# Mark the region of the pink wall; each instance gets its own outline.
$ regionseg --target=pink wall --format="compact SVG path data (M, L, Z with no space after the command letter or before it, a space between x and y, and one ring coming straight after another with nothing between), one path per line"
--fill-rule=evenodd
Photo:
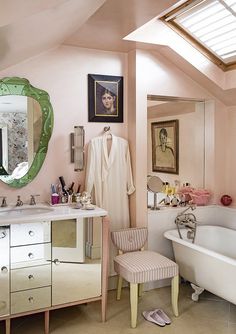
M236 112L236 106L227 109L228 127L228 139L222 149L226 152L226 162L225 167L224 174L226 178L226 185L224 191L224 193L226 193L232 196L233 200L232 206L236 207L236 178L235 174L236 162Z
M86 133L86 144L92 137L100 135L106 123L88 123L87 118L88 109L87 100L87 73L124 76L124 124L111 124L112 132L117 135L129 139L130 144L136 192L131 196L131 203L132 225L147 225L146 194L147 156L147 94L203 99L208 100L206 114L206 187L214 190L216 201L222 192L229 191L236 161L231 153L234 149L236 121L236 109L229 110L212 96L172 63L158 53L141 50L135 50L128 54L92 50L74 47L63 46L0 72L1 77L10 76L26 77L36 87L42 88L49 93L54 110L55 123L46 159L36 179L24 188L14 189L0 182L0 194L8 196L8 203L14 203L19 193L25 202L29 200L30 194L40 193L42 201L48 200L50 193L50 184L57 182L58 176L63 175L67 183L74 181L83 183L84 173L75 173L70 160L69 133L73 131L74 125L84 125ZM233 124L229 133L231 141L227 141L227 124L225 119L229 115L229 125ZM225 177L225 155L226 150L228 161L227 169L228 173ZM225 143L228 143L229 149L225 150Z
M75 47L63 46L40 55L0 72L0 77L11 76L26 77L33 86L46 90L49 94L54 111L54 127L47 155L44 163L37 177L28 185L19 189L14 189L0 182L0 194L6 196L9 203L15 203L17 195L20 194L25 202L29 201L30 194L40 194L40 200L45 201L49 200L50 190L50 184L58 182L58 177L63 175L67 183L75 182L76 186L79 182L83 182L84 173L74 172L73 166L70 162L70 141L69 134L72 132L75 125L83 125L85 129L86 144L92 138L102 133L105 123L88 123L87 82L87 73L124 76L124 123L110 124L113 133L124 138L128 137L127 124L127 55L123 53L106 52L87 49L82 49Z
M224 111L221 104L216 101L207 91L202 88L178 68L165 58L156 52L150 52L142 50L137 50L135 55L133 55L133 61L136 62L136 106L136 152L133 163L136 175L136 224L141 226L147 224L146 182L147 168L147 134L147 94L179 97L212 100L216 102L212 104L208 103L206 107L206 136L208 141L206 151L206 186L210 189L216 189L216 198L221 191L224 181L220 177L224 171L222 164L222 160L220 156L216 151L223 145L225 140L225 128L220 133L219 129L222 123L224 116ZM215 187L217 181L217 186Z

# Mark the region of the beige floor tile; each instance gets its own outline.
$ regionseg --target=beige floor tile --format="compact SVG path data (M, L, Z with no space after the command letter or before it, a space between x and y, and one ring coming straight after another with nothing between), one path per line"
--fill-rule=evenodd
M236 305L233 304L231 302L229 308L230 308L229 315L229 322L232 323L236 324ZM235 332L236 334L236 331Z
M116 291L110 291L108 295L108 302L107 323L101 323L101 302L96 302L55 310L50 312L50 334L77 334L81 333L88 334L165 334L236 334L236 306L218 298L206 292L197 303L191 300L192 288L187 284L182 284L180 289L179 310L181 315L177 318L173 316L170 300L170 287L163 288L144 292L142 298L139 299L138 318L138 325L136 329L130 329L130 318L129 289L125 288L122 292L122 299L116 302ZM12 322L12 334L44 334L44 318L43 314L37 314L35 315L13 319ZM142 311L154 309L155 308L163 308L172 320L172 324L163 328L156 325L145 320L142 315ZM4 334L4 321L0 322L0 334Z
M224 300L220 297L215 295L210 292L205 290L200 296L199 298L202 299L215 300L222 301Z
M229 324L226 334L235 334L236 332L236 324Z

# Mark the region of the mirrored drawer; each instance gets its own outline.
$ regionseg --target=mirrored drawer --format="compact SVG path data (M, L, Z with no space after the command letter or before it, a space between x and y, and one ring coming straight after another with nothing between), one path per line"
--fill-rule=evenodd
M13 247L10 249L11 255L11 269L15 269L32 266L36 266L45 264L49 264L49 261L51 261L51 243L46 243L44 244L40 244L32 245L17 247Z
M1 321L1 317L7 317L5 316L9 315L10 311L8 310L10 309L9 306L9 293L7 297L6 295L6 298L4 298L0 297L0 319Z
M10 231L9 226L5 226L0 227L0 317L8 315L10 311L9 306L9 270L9 235Z
M11 232L10 245L12 246L16 246L30 244L41 243L46 242L50 242L51 237L50 226L50 222L42 222L38 223L12 224L11 227Z
M38 309L50 307L51 305L51 287L43 287L45 288L41 288L24 291L11 293L11 314L13 314L25 312Z
M5 315L5 316L9 314L9 291L10 293L9 284L10 280L9 279L9 269L8 264L6 265L2 265L0 268L0 317ZM7 251L5 250L4 250L3 253ZM1 253L0 254L0 259L1 257ZM0 250L1 251L1 247Z
M47 286L51 285L51 266L52 265L49 264L45 265L33 267L29 267L20 269L11 270L11 292L41 287Z

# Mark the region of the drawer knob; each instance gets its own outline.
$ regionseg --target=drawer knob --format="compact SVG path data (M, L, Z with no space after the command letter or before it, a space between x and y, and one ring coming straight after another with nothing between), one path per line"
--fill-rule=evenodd
M31 260L32 259L34 258L34 254L33 253L29 253L28 256Z
M34 279L34 277L31 273L29 276L28 274L28 279L30 280Z
M5 238L7 234L6 233L4 230L2 233L1 231L0 238L1 239Z
M34 302L34 298L32 296L28 298L29 303L33 303Z
M7 267L5 266L4 265L1 269L2 274L3 273L7 273L8 271Z
M33 237L35 234L35 232L31 230L28 232L29 236Z
M54 259L53 261L55 265L59 265L60 263L61 262L57 259Z

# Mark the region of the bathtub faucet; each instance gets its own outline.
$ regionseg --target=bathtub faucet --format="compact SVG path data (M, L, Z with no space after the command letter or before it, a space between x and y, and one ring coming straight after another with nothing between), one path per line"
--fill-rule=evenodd
M191 208L193 211L195 207L189 207L179 214L177 216L175 220L175 224L177 225L178 233L180 238L183 239L181 232L181 227L185 227L183 228L187 229L187 238L192 240L192 243L194 243L196 232L197 225L197 221L195 215L192 213L184 213Z

